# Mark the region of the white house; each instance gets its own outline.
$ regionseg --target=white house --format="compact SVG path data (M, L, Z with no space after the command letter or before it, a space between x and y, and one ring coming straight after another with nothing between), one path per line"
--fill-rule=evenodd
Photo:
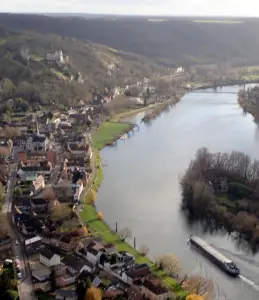
M50 250L46 248L45 248L41 250L40 255L40 262L44 265L48 267L59 265L60 265L61 261L60 256L54 253Z
M176 71L176 73L183 73L184 72L184 68L181 66L182 67L178 67Z
M56 51L53 53L46 53L46 55L45 59L49 62L53 62L64 63L64 59L63 52L59 50L60 51Z
M45 186L45 180L43 176L41 175L37 177L36 180L33 181L33 183L35 190L36 191L40 189L43 189Z
M156 300L167 300L169 295L169 292L167 288L160 285L161 284L156 284L146 279L143 283L141 290L144 295L149 299Z
M91 248L91 247L87 249L87 258L89 261L95 265L95 264L100 262L100 258L103 252L94 248Z

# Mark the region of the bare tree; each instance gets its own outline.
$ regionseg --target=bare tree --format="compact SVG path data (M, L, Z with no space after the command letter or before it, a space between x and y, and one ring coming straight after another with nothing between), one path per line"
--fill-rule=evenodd
M132 233L130 229L128 228L124 228L119 231L119 235L121 240L124 241L128 238L131 238L132 237Z
M145 245L144 244L140 246L139 251L141 254L141 255L145 256L148 255L149 251L149 248Z
M163 262L163 270L171 276L177 276L181 268L180 267L180 263L178 259L175 255L171 254L167 254L165 255L164 255L162 260Z
M7 157L9 154L9 149L6 147L0 147L0 156L2 156Z
M175 255L171 254L167 254L163 255L156 257L155 261L155 265L159 268L162 269L171 276L176 276L179 272L181 268L180 269L180 264L178 259Z
M7 126L5 127L4 128L4 135L7 137L12 137L21 135L20 129L18 128L16 128Z
M198 276L191 276L193 277L189 277L187 280L186 279L182 285L184 289L188 291L190 294L194 294L202 296L208 296L213 294L213 282L209 279Z
M45 200L52 201L56 199L56 195L52 187L48 186L50 187L45 187L43 191L43 197Z

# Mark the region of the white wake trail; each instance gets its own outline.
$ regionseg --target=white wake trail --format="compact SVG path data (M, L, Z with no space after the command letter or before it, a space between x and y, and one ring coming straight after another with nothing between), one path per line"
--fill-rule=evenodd
M259 286L251 280L247 278L242 275L239 275L239 278L255 289L257 291L259 291Z

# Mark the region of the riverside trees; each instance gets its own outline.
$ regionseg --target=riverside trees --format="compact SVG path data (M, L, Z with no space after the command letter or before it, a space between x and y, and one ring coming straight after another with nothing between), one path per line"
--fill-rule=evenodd
M183 200L183 207L189 210L193 216L204 218L214 218L218 224L224 225L229 231L237 231L254 243L259 242L259 224L258 220L259 212L259 161L251 159L249 156L243 153L234 151L230 153L210 153L207 148L202 148L197 151L195 158L190 163L188 168L181 178L180 182Z

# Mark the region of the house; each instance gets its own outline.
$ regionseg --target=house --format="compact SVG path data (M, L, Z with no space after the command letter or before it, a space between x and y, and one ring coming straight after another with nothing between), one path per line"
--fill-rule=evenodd
M57 50L59 51L56 51L52 53L46 53L45 58L45 60L49 63L57 62L58 63L62 63L66 62L64 60L63 52L61 50Z
M21 136L12 137L13 147L16 147L16 150L24 150L26 147L26 145L28 138L26 135L19 135Z
M149 267L143 267L145 268L136 269L124 272L122 275L123 281L124 279L127 283L132 284L136 281L141 280L146 277L150 274L150 270Z
M68 147L69 151L73 154L71 155L84 155L86 152L86 147L84 145L77 143L68 143Z
M28 139L26 142L26 150L30 151L41 150L45 151L48 150L49 146L49 139L44 135L35 135L35 134L28 138Z
M60 236L51 235L49 236L44 236L42 240L42 242L46 245L48 245L53 246L58 248L59 246L60 240Z
M78 296L75 290L70 290L60 289L55 292L55 295L56 293L55 299L60 300L77 300L78 298Z
M68 171L75 171L73 170L77 169L81 172L85 171L85 159L83 155L74 157L71 157L69 160L65 159L64 166Z
M86 114L78 113L72 113L68 116L68 120L71 124L76 125L81 125L86 124L86 123L88 119Z
M126 290L127 299L130 300L144 300L144 296L143 295L138 288L134 287L131 287Z
M124 251L120 251L119 253L116 253L117 258L117 262L124 263L126 267L128 267L130 269L134 267L135 263L135 257L132 255Z
M60 265L61 261L61 260L60 256L54 253L50 250L47 248L43 248L40 252L40 262L45 265L45 266L50 267L58 265Z
M90 262L88 260L82 259L76 256L72 255L68 255L64 257L62 261L62 265L66 266L73 276L77 277L84 271L93 272L94 268L94 265Z
M34 191L36 191L40 189L43 189L45 186L45 180L43 176L41 175L37 177L35 181L33 181Z
M76 274L71 273L70 269L63 264L55 268L56 272L56 278L58 286L62 287L65 286L75 283L77 279Z
M34 199L31 199L31 207L33 211L38 212L42 212L46 210L48 206L48 201L43 198L38 198Z
M47 267L41 263L39 261L35 262L30 261L30 268L32 273L32 277L36 279L37 281L42 282L46 282L49 278L51 271L49 267Z
M167 300L169 295L169 290L165 287L161 286L163 285L158 284L146 279L143 283L141 290L144 295L149 299L154 300Z
M62 179L61 178L55 186L53 186L53 190L57 198L60 202L63 202L70 203L74 201L74 196L76 187L74 188L73 188L71 183L68 180Z
M62 249L64 251L70 252L75 250L78 244L78 239L77 237L73 237L66 235L65 235L60 238L59 245L60 249Z
M47 176L51 174L52 167L51 164L42 165L38 164L34 164L36 165L24 165L20 167L17 173L20 179L25 181L28 180L32 181L37 179L36 178L40 175L45 175ZM30 179L27 179L28 178Z
M33 220L29 220L27 221L23 221L19 223L19 227L21 232L25 235L27 236L31 236L35 234L36 233L35 222Z
M87 248L90 244L94 242L99 243L103 243L103 242L102 238L97 236L98 237L86 237L82 239L79 240L77 247L77 251L79 251L81 249L87 249Z
M27 196L19 196L21 197L16 197L15 202L14 200L15 207L17 207L20 211L25 212L27 212L31 210L31 205L30 198Z
M86 251L87 251L87 256L86 256L89 261L95 265L100 262L100 258L104 251L104 249L101 250L95 249L93 245L95 243L91 243L88 247Z
M26 163L30 163L33 161L42 162L46 162L44 163L50 162L54 167L56 164L56 154L54 151L50 150L48 151L37 151L33 152L23 151L18 152L17 157L17 162L19 163L21 162Z
M26 134L28 130L28 125L26 123L22 122L18 123L13 123L12 126L13 127L18 129L21 133L22 134Z
M28 239L25 240L25 248L27 253L30 254L34 254L39 253L40 250L43 246L42 242L42 238L38 236L35 236L35 237Z

